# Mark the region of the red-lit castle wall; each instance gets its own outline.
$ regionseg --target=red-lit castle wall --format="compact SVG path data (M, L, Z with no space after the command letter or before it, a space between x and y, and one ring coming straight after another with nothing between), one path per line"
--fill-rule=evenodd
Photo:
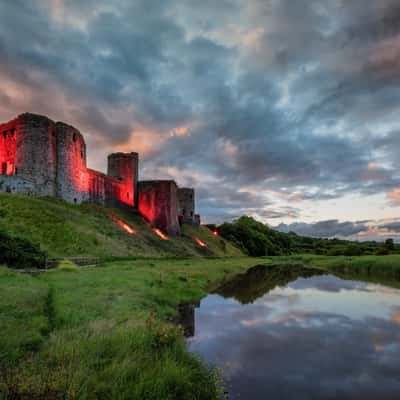
M26 113L7 123L0 125L0 191L14 192L44 196L56 196L73 203L88 201L116 206L136 206L137 191L138 157L137 153L118 153L109 157L109 168L112 176L88 169L86 165L86 145L83 137L79 131L73 127L61 122L55 123L44 116Z
M0 125L0 174L9 176L14 175L15 160L16 144L17 121L15 120L5 124Z
M19 116L15 119L5 124L0 125L0 131L3 139L0 143L0 148L1 160L0 167L1 183L0 190L14 192L44 196L56 196L56 170L57 166L56 137L55 125L53 121L43 116L26 113Z
M166 180L159 180L157 181L143 181L139 182L139 212L153 225L166 231L170 235L175 236L180 234L180 228L178 220L177 207L177 186L174 181Z
M115 153L108 156L108 176L115 178L116 182L110 181L109 190L111 192L108 197L111 200L110 205L112 206L115 201L132 207L136 206L138 202L137 196L138 172L138 153ZM119 185L115 183L119 181Z
M138 187L138 153L115 153L108 156L108 175L86 168L86 145L83 137L79 131L71 126L61 122L56 123L44 116L26 113L9 122L0 125L0 191L14 192L42 196L56 196L73 203L88 201L104 205L121 206L138 209L152 225L165 231L170 235L180 235L180 228L178 218L178 209L185 210L186 219L192 221L194 212L194 193L192 189L183 189L181 193L181 204L179 204L176 183L172 181L142 181Z
M86 165L86 146L83 137L77 129L61 122L57 122L56 126L57 134L57 160L58 164L57 173L57 193L58 197L77 204L89 200L89 186L88 173Z

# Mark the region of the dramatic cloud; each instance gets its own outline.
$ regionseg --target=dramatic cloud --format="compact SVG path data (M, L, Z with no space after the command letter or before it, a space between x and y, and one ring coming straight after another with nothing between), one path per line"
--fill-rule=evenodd
M88 139L89 165L104 170L106 153L116 150L141 152L143 178L173 177L181 184L197 186L199 195L198 206L206 221L230 219L246 212L264 220L277 219L287 221L299 218L331 218L323 204L355 195L363 196L370 207L364 218L389 218L400 209L399 115L400 101L400 8L396 0L369 2L358 0L322 2L315 0L224 0L220 1L136 0L43 0L39 2L15 0L0 2L0 120L7 120L24 111L38 112L76 125ZM360 225L338 227L347 234Z
M342 222L335 220L328 220L311 223L296 222L289 224L282 223L275 227L278 230L286 233L293 232L299 235L324 238L340 238L363 241L369 240L382 241L388 238L392 238L399 242L400 242L400 220L384 221L367 220L363 221L351 222L350 221Z
M364 232L368 231L369 227L362 223L344 222L340 222L336 220L329 220L325 221L321 221L313 224L301 223L294 223L289 225L281 224L276 228L283 232L294 232L300 235L315 237L333 237L338 236L347 237L355 235Z

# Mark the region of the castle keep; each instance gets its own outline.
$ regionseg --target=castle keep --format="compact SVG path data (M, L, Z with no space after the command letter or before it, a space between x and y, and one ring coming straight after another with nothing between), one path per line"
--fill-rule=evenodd
M139 153L116 153L108 155L108 166L106 174L87 168L86 159L86 145L83 137L77 129L62 122L55 122L46 117L29 113L25 113L13 120L0 125L0 191L41 196L54 196L76 204L90 202L113 207L128 207L141 213L153 226L161 229L171 235L179 235L181 223L200 224L200 217L194 213L194 189L178 188L175 182L171 180L138 181L139 165Z

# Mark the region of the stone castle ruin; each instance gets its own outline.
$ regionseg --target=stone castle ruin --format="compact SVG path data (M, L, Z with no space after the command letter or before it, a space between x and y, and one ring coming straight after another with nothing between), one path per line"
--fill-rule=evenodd
M200 218L195 212L195 189L181 188L172 180L138 181L139 159L138 153L116 153L108 155L108 168L106 174L87 168L86 159L86 145L83 137L77 129L62 122L55 122L44 116L26 113L0 126L0 191L33 195L58 197L72 203L90 202L113 207L127 207L137 211L150 223L155 227L163 230L169 234L175 236L180 234L181 223L200 224Z

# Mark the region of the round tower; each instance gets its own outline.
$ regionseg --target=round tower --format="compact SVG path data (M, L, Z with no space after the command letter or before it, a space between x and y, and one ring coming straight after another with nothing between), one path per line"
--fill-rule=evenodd
M56 165L57 161L56 142L57 142L55 125L53 121L43 116L27 113L19 116L16 121L14 134L15 136L15 158L14 173L16 180L20 180L26 182L25 187L30 189L21 189L22 192L27 191L30 193L41 196L56 196Z
M137 189L138 179L138 166L139 158L138 153L133 152L129 153L119 153L110 154L108 157L108 175L120 181L123 187L123 192L118 200L125 204L136 207L138 203L138 193Z
M57 196L73 203L78 204L89 199L88 193L89 189L88 174L86 164L86 145L83 137L77 129L61 122L56 122L57 142Z

